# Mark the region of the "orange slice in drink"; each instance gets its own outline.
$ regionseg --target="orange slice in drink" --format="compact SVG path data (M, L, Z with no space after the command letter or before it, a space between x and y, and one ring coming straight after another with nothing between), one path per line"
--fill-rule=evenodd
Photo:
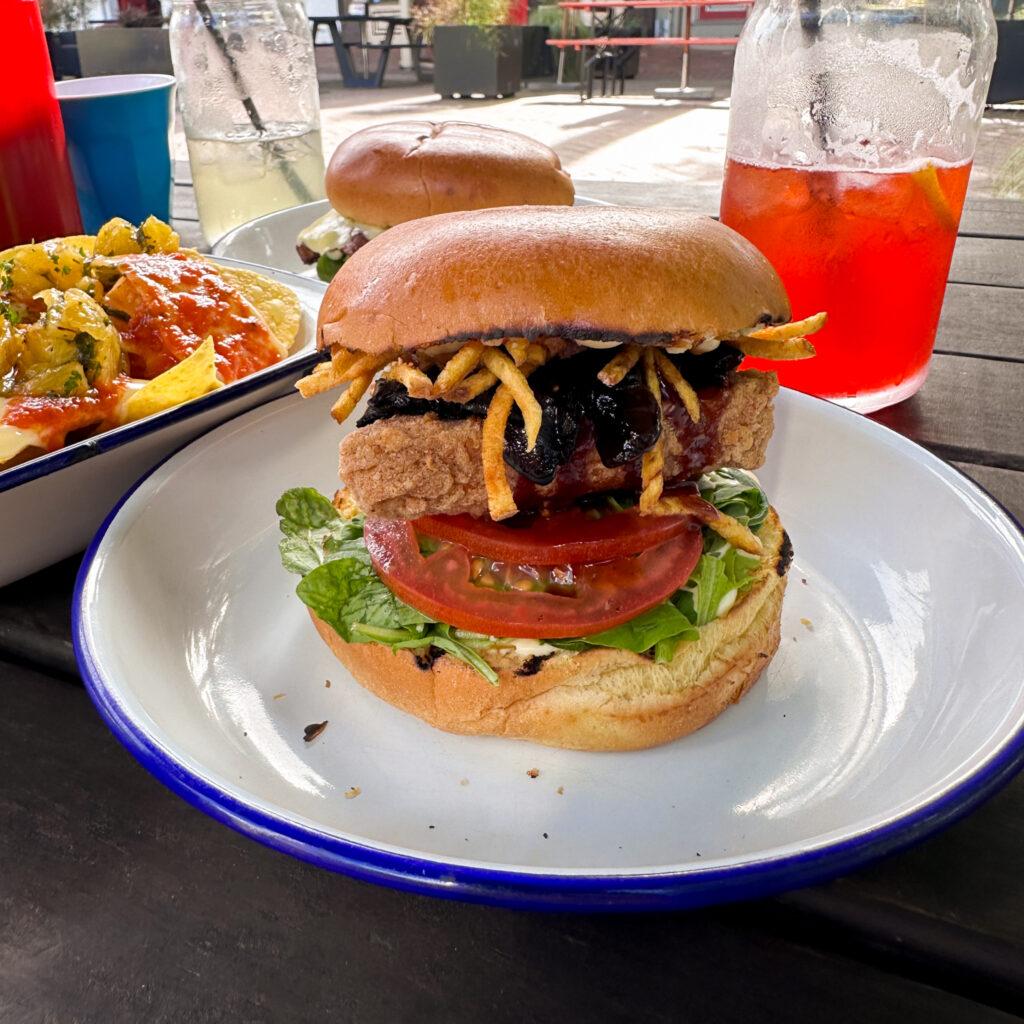
M941 226L954 232L957 228L957 221L939 181L937 170L934 164L929 164L916 171L911 172L911 177L921 190Z

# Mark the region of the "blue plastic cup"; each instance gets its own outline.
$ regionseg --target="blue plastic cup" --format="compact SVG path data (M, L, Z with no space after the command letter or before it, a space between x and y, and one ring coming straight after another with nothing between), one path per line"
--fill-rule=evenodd
M55 83L85 231L94 234L104 222L117 215L137 224L152 214L165 221L169 220L173 182L171 150L175 78L157 74L130 74L86 78Z

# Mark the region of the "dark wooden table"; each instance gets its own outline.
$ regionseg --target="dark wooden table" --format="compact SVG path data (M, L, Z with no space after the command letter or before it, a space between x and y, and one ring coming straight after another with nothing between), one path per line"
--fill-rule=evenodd
M1024 782L1021 777L965 820L919 847L837 881L764 901L691 913L577 916L496 910L401 894L316 870L237 835L188 806L147 775L106 731L77 680L68 635L68 609L76 559L0 590L0 1017L4 1024L144 1021L148 1023L358 1021L542 1022L559 1020L732 1022L991 1022L1018 1019L1024 1008ZM1011 202L971 201L964 218L930 379L917 397L876 417L949 459L995 495L1019 519L1024 512L1024 210ZM714 211L714 191L680 187L584 182L580 192L628 204L679 205ZM191 197L184 187L177 195L178 224L191 241L196 235Z

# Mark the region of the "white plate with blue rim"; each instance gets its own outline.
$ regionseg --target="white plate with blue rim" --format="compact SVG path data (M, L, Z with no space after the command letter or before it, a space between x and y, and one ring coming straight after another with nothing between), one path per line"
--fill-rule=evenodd
M690 906L756 896L829 878L918 840L968 812L1020 769L1024 753L1024 540L1019 527L990 497L950 466L879 424L822 401L783 390L776 407L777 427L760 478L795 543L779 653L747 696L698 733L657 749L615 755L561 751L512 740L447 735L379 701L355 683L319 640L278 556L275 502L287 488L307 484L332 493L339 432L327 413L332 397L280 399L218 428L179 452L138 483L103 525L83 562L74 605L75 650L90 694L112 730L145 767L194 806L262 843L324 867L401 889L522 907L633 909ZM304 739L307 725L329 723L311 743Z
M0 520L7 543L0 561L0 586L11 582L83 550L114 504L140 475L194 437L236 415L289 392L295 382L316 362L315 326L320 303L326 284L230 258L215 258L221 265L249 268L289 286L298 296L303 310L300 329L287 357L279 362L202 397L126 425L77 442L0 472Z
M317 279L315 266L305 265L296 254L296 243L299 233L330 210L330 203L325 199L277 211L254 219L235 228L216 241L212 247L213 254L273 267L313 279ZM600 200L576 195L575 206L609 205Z

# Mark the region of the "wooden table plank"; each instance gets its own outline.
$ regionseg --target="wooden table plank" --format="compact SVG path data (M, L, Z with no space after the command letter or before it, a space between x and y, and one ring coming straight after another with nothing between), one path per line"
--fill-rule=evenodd
M936 340L936 351L949 354L959 354L1017 361L1024 361L1024 289L1003 288L953 283L948 285Z
M1024 242L1018 239L972 237L960 235L957 240L949 276L950 282L956 282L1008 288L1024 288Z
M957 355L936 355L932 361L928 380L915 397L874 414L873 418L924 445L944 458L1016 470L1024 470L1024 432L1022 428L1021 397L1024 393L1024 363L981 359Z
M0 1018L10 1022L147 1020L151 1024L208 1024L218 1020L286 1023L338 1018L372 1024L405 1020L524 1022L583 1019L662 1022L691 1021L828 1021L832 1024L946 1024L1007 1022L1011 1015L846 957L824 954L776 931L777 908L759 904L687 914L609 916L519 913L418 897L347 880L267 850L221 826L175 797L139 768L106 730L83 693L26 670L4 664L0 676L5 712L0 718L0 817L0 860L5 866L0 903Z
M1024 473L954 461L955 466L977 483L1000 503L1020 523L1024 524Z

